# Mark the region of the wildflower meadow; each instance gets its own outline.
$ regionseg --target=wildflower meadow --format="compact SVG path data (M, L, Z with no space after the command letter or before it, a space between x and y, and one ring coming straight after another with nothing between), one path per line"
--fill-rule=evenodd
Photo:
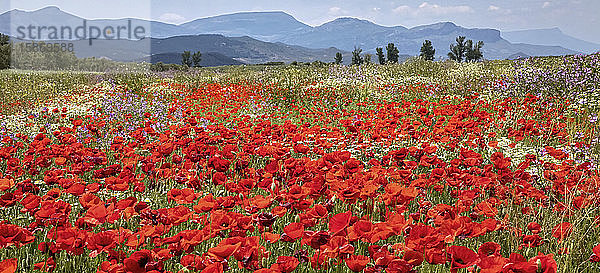
M346 66L332 64L201 68L167 72L124 71L100 73L11 70L0 72L0 273L27 272L297 272L600 272L600 54L473 63L435 62L413 59L402 64Z

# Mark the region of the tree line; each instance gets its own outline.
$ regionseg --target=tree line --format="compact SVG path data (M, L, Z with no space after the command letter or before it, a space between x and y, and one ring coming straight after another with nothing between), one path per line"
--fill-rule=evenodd
M483 60L483 54L481 50L484 44L482 41L474 42L471 39L467 40L465 36L458 36L455 41L457 42L450 45L450 50L447 55L449 59L459 62L471 62ZM175 69L179 70L192 67L201 67L200 63L202 59L202 55L199 51L192 53L189 51L184 51L181 55L182 60L180 65L168 65L160 63L151 66L152 70L156 70L161 71ZM399 51L394 43L390 43L384 48L380 47L376 48L376 60L380 65L398 63L399 59ZM8 36L0 33L0 69L7 69L11 67L11 54L12 47ZM362 48L355 48L352 52L351 65L357 65L373 62L371 54L363 54ZM419 56L423 59L433 61L435 57L436 50L430 40L425 40L421 47ZM341 52L337 52L333 62L336 64L343 64L343 57Z
M483 40L475 43L471 40L466 40L466 36L460 36L455 39L456 43L451 44L449 53L447 54L448 58L460 63L464 61L469 62L479 61L483 59L483 54L481 50L484 44ZM385 55L384 53L384 49L380 47L376 48L376 54L378 63L382 65L390 63L398 63L399 57L399 50L393 43L389 43L385 49ZM434 61L436 51L430 40L425 40L421 47L419 57L425 60ZM352 52L351 65L360 65L364 63L371 63L371 54L366 54L362 55L362 48L355 48ZM342 53L338 52L335 57L334 62L336 64L343 64L343 58Z
M9 36L0 33L0 69L6 69L10 68L11 50L11 46L9 38Z

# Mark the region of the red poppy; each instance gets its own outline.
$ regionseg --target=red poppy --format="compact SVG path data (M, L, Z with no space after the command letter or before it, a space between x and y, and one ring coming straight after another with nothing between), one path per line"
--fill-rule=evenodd
M116 239L115 232L111 230L105 231L94 234L89 237L87 247L97 253L103 252L107 252L113 248L117 245Z
M567 222L563 222L563 223L558 224L553 228L552 232L552 236L558 239L558 240L562 240L571 234L573 230L573 228L572 224Z
M186 189L171 189L167 194L168 199L174 201L179 204L189 204L193 203L197 196L196 195L193 190L189 188L184 188Z
M544 243L543 239L538 235L536 234L532 235L527 235L523 236L523 240L522 238L523 244L520 246L523 247L537 247L543 245Z
M512 253L509 258L508 262L506 264L503 268L503 272L513 272L532 273L536 273L538 268L538 265L534 263L529 262L521 255L516 253Z
M466 268L475 264L478 260L478 256L475 252L468 248L463 246L450 246L447 251L449 258L451 261L451 272L455 273L462 268Z
M31 232L26 229L20 227L15 225L10 224L6 224L0 223L0 248L13 245L19 247L28 244L32 242L36 239Z
M86 222L91 223L95 225L100 224L106 222L106 219L108 215L108 211L105 205L103 204L97 204L87 210L85 218L86 218Z
M339 233L343 231L350 223L351 218L352 214L351 211L347 211L349 212L341 213L337 214L331 217L329 221L329 231L332 236L334 236Z
M181 258L180 263L181 265L190 270L194 270L201 271L206 265L203 263L204 261L203 257L197 255L191 254L187 255L185 255Z
M201 198L200 197L198 204L193 207L195 212L200 213L210 212L218 206L218 204L214 199L213 195L211 194L210 194L206 196Z
M414 266L418 266L422 264L424 260L424 256L423 253L408 249L404 252L403 259L408 264L414 267Z
M386 272L402 273L406 273L415 272L412 270L413 266L405 261L406 260L396 258L396 259L391 260L387 265Z
M600 244L598 244L592 249L593 253L590 258L589 260L596 263L600 262Z
M541 225L535 222L531 222L527 225L527 229L532 232L532 233L537 234L541 231Z
M538 255L530 259L529 262L537 265L537 271L535 272L546 273L556 273L557 271L557 264L553 257L553 254L543 255L542 253L538 253Z
M261 238L267 242L273 244L271 243L275 243L280 240L280 236L281 235L268 232L264 232L261 234Z
M218 262L214 263L213 263L205 267L202 271L204 273L223 273L224 271L224 267L222 263Z
M208 249L208 253L214 257L221 259L226 259L239 249L241 245L241 242L240 242L233 244L228 244L224 241L222 241L218 246Z
M298 259L294 257L286 256L279 256L277 259L276 263L271 266L271 269L277 272L288 273L294 271L300 263Z
M302 237L304 230L304 225L301 223L291 223L289 224L283 228L284 233L281 237L282 241L288 242L292 242Z
M273 225L273 224L277 218L277 216L270 213L260 213L260 214L256 216L255 221L256 221L263 227L269 227Z
M330 234L328 232L324 231L320 231L316 232L310 232L309 236L311 236L310 241L310 246L314 249L318 249L322 246L327 244L331 238Z
M53 272L56 267L56 263L53 257L48 257L45 261L39 262L35 264L34 265L34 269L37 270L45 272Z
M177 206L177 207L165 209L159 209L160 212L165 214L170 223L174 225L178 225L187 221L188 220L192 217L193 213L188 207L182 206Z
M0 262L0 273L12 273L16 272L18 262L16 258L11 258L13 259L7 259Z
M344 260L349 269L354 272L360 272L364 270L366 266L371 260L369 257L361 255L352 255Z
M487 273L500 272L508 260L504 258L500 255L500 245L494 242L486 242L479 247L478 252L479 262L476 263L482 270L481 272Z
M4 179L0 179L0 191L5 191L11 188L15 185L14 180L5 178Z
M123 262L126 272L137 273L141 273L146 272L146 265L153 260L152 252L149 250L141 250L133 253L130 257L126 258Z
M295 150L293 151L297 153L306 154L310 149L311 148L303 144L296 144L293 149Z
M226 183L227 181L227 175L222 172L217 172L213 174L213 176L212 180L215 185L222 185Z

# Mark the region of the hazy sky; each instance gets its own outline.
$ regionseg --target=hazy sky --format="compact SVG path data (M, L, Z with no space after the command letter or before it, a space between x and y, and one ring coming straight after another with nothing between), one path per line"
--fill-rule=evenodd
M180 23L203 17L243 11L285 11L304 23L315 26L339 17L355 17L369 20L387 26L400 25L408 27L442 21L451 21L466 27L488 27L503 30L518 30L525 29L559 27L567 34L600 44L600 0L508 0L500 1L478 0L419 0L391 1L379 0L371 1L349 0L262 0L255 1L243 0L127 0L99 0L95 1L75 0L52 1L48 0L0 0L0 13L11 9L34 10L50 5L55 5L68 12L87 18L112 18L133 17L158 20L173 23Z

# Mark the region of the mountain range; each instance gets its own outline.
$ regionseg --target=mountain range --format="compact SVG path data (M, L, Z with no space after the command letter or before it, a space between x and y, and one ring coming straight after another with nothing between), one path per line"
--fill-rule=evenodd
M552 28L548 29L539 29L515 31L502 32L502 37L513 43L523 43L543 45L558 45L577 51L585 53L594 53L600 51L600 44L597 44L572 37L563 33L559 28Z
M464 36L475 41L482 40L485 44L483 48L484 57L488 59L505 59L515 55L530 56L563 55L594 52L600 50L600 45L584 41L568 36L557 29L508 32L487 28L465 28L450 22L444 22L410 28L399 26L382 26L366 20L344 17L316 26L306 25L285 12L243 12L198 19L178 25L131 18L86 20L87 26L96 26L101 29L110 26L130 25L143 27L151 45L149 52L130 52L112 53L112 55L129 56L128 60L139 59L139 54L147 54L144 58L159 54L177 53L185 50L198 50L218 53L243 63L257 63L271 61L309 61L313 60L332 61L336 52L343 52L346 62L350 56L349 52L358 47L362 48L364 52L373 54L376 47L384 47L390 42L395 43L401 54L417 55L424 39L431 40L435 48L438 58L444 58L451 44L457 36ZM16 38L18 26L52 26L58 23L74 28L82 24L85 19L65 12L56 7L47 7L36 11L27 11L13 10L0 14L0 33L10 33ZM83 55L93 54L110 58L108 52L89 52ZM123 50L124 42L119 41L119 50ZM36 37L44 40L50 37Z
M94 57L126 62L134 62L145 61L154 63L158 62L169 63L181 63L181 52L186 51L196 52L200 51L203 55L201 65L206 66L216 66L238 64L257 64L271 62L312 62L316 60L327 62L333 60L337 52L342 52L343 58L348 62L351 58L351 53L334 48L322 49L314 49L277 43L264 42L246 36L242 37L227 37L217 34L203 34L199 35L184 35L165 38L146 38L139 40L94 40L91 47L88 40L53 40L52 43L72 43L75 55L80 58ZM14 37L13 42L29 42Z

